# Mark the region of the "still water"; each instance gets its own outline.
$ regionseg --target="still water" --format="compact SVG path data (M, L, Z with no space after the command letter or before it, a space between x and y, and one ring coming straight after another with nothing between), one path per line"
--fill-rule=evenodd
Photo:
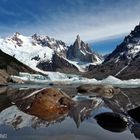
M22 109L22 103L14 104L13 101L15 99L20 98L37 90L44 87L31 88L31 87L26 88L20 87L16 88L6 87L0 89L0 137L4 139L13 140L72 140L70 139L77 140L105 140L103 139L112 140L135 140L139 138L140 131L139 122L135 121L128 116L127 111L140 105L140 88L122 89L125 95L121 94L114 95L109 98L104 98L103 95L81 95L77 94L76 89L76 85L62 86L58 85L57 88L60 88L70 96L76 101L78 102L78 105L71 110L63 114L58 117L53 117L56 119L49 120L45 120L36 116L29 114ZM98 122L95 116L101 113L105 113L106 112L123 114L121 115L124 116L129 120L127 126L107 126L107 127L102 124ZM82 111L85 109L84 114Z

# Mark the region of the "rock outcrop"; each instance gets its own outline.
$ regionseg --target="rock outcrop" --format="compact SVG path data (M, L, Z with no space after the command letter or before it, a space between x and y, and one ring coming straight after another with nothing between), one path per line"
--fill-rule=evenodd
M94 63L99 61L99 64L101 60L102 62L102 58L97 54L90 49L89 45L84 42L81 40L79 35L77 35L77 37L73 45L71 45L68 49L67 55L68 59L75 60L83 62Z
M39 90L35 92L31 93L31 95L28 95L23 98L24 102L31 100L30 106L25 110L24 111L28 112L28 113L36 116L40 118L48 121L52 121L57 119L63 116L68 113L68 112L73 105L74 105L74 101L66 94L60 90L53 88L48 88L40 90ZM21 109L23 105L24 107L24 104L22 104L18 106L22 106L20 107ZM20 104L20 102L17 103Z
M52 59L51 63L50 61L42 61L39 63L38 63L37 67L42 70L45 71L57 71L67 73L77 73L79 72L78 68L74 65L70 63L69 64L69 60L68 62L64 57L60 56L59 55L55 53L52 58Z
M40 36L36 34L35 33L32 37L33 40L32 40L34 44L37 44L43 47L48 47L53 50L54 50L54 52L64 57L66 57L67 49L68 49L66 43L62 42L64 41L58 40L53 39L55 38L51 38L48 36Z

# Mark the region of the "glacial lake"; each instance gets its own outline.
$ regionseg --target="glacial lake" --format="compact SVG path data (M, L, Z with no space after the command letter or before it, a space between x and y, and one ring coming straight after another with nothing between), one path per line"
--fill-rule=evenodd
M102 94L78 94L76 90L77 85L65 85L61 84L59 85L11 85L7 87L0 87L0 138L10 140L70 140L105 140L103 139L112 140L133 140L140 139L140 126L139 122L135 121L127 115L127 111L133 108L140 107L140 87L131 88L127 88L123 87L122 90L124 94L111 95L107 97ZM44 88L50 88L51 87L60 89L66 93L76 101L80 104L71 111L61 115L52 120L45 120L36 116L31 115L27 113L21 109L22 103L15 104L13 101L21 97L22 96L30 94L35 91ZM114 112L119 114L128 119L128 123L126 127L122 126L108 126L97 121L96 116L101 113L105 113L107 112L114 113ZM84 108L87 112L85 113L81 113ZM93 101L95 104L93 105Z

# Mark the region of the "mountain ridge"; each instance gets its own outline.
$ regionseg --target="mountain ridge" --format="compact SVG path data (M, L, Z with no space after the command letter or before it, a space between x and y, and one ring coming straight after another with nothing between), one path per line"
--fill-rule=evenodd
M87 68L82 67L81 69L81 65L83 66L84 63L93 63L93 65L94 65L98 64L98 60L101 63L100 57L90 50L89 46L85 46L87 44L80 40L80 35L79 38L79 42L78 46L75 46L75 48L78 47L78 48L75 53L76 53L80 52L83 47L86 47L86 51L91 51L89 52L91 53L88 52L87 55L83 55L81 59L81 55L80 54L77 58L82 61L74 61L69 59L68 54L70 47L66 45L67 44L60 40L56 40L53 38L48 37L50 36L42 36L35 34L29 37L21 35L20 33L16 32L13 36L8 38L2 39L0 39L0 47L3 52L5 52L14 57L23 63L27 65L37 71L43 70L44 71L53 71L68 72L68 68L69 70L70 68L69 73L82 72ZM83 60L88 60L89 58L93 56L93 54L96 58L96 61L95 59L91 61L90 60L86 62ZM64 65L61 64L63 63Z
M35 71L19 61L13 57L5 53L0 50L0 85L3 84L7 84L8 80L8 79L10 76L11 75L18 75L20 71L21 72L27 72L36 74L39 73Z
M102 57L95 52L91 50L88 44L81 40L79 34L73 44L74 45L67 46L64 42L60 40L56 40L47 36L42 36L35 34L30 37L24 36L19 33L15 33L12 37L4 39L0 39L0 47L2 51L14 57L23 63L34 69L36 71L48 71L68 73L79 74L89 78L103 79L111 75L121 79L131 79L140 78L140 71L139 73L140 65L139 67L140 59L140 23L131 31L129 35L125 37L121 44L118 45L111 54L107 55L104 61L103 61Z
M139 73L140 65L139 67L140 59L140 24L139 24L131 31L129 35L125 37L121 44L116 47L112 53L108 55L102 65L98 66L89 66L89 70L86 74L86 76L91 77L93 76L98 79L102 79L105 78L110 75L116 76L117 78L124 79L131 79L140 78L140 71ZM92 76L90 76L91 74Z

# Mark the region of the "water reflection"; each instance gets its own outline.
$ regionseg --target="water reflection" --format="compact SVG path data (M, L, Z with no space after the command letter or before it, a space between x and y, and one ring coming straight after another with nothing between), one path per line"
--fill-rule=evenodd
M61 125L63 128L65 123L70 124L66 127L71 127L68 129L75 129L71 126L73 121L76 125L79 130L81 130L83 126L89 127L93 124L93 128L97 125L97 123L100 127L111 132L120 132L131 131L137 139L139 138L140 126L135 114L138 114L140 108L139 105L138 96L132 97L134 96L129 96L129 91L126 98L122 93L114 94L109 98L99 93L94 94L84 93L79 95L76 90L72 89L72 93L68 96L64 94L65 88L61 90L55 91L51 91L49 96L42 92L37 91L44 91L44 89L21 89L23 88L17 89L6 88L0 90L0 112L1 110L0 117L0 124L4 124L9 125L16 129L20 129L20 131L23 131L23 128L35 128L33 129L42 128L49 128L53 126L55 127L61 123ZM56 108L52 108L52 104L54 104ZM71 93L71 88L69 88L69 93ZM105 131L101 130L103 133L107 133ZM94 120L94 116L97 122ZM94 128L93 131L97 131ZM93 135L91 131L90 135ZM72 102L70 101L72 97ZM113 135L115 134L109 133ZM60 94L57 93L60 92ZM68 92L68 87L67 90Z
M139 106L135 108L127 111L127 112L133 119L139 123L140 123L140 106Z
M107 113L102 113L95 116L95 120L96 119L98 124L105 129L110 131L113 132L122 132L126 130L128 125L128 121L126 117L120 114L111 112L105 112Z

